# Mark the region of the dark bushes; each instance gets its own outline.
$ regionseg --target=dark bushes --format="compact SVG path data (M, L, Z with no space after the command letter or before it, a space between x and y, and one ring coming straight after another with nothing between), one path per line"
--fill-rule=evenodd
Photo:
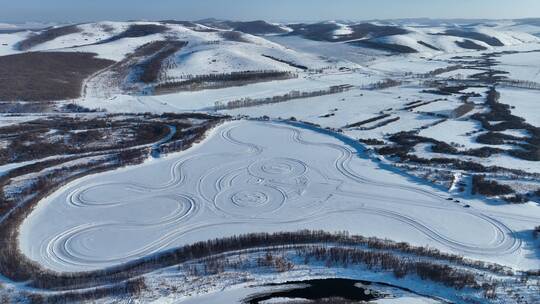
M169 82L158 84L155 88L157 93L166 93L171 91L194 90L213 88L218 88L232 86L237 86L264 81L288 79L296 77L298 76L296 74L286 71L281 71L264 70L260 71L247 71L215 74L197 75L183 81Z
M373 38L389 36L396 35L400 35L409 33L409 31L405 29L396 26L386 25L378 25L370 23L361 23L359 24L351 25L350 27L353 33L349 35L344 35L343 39L348 39L346 40L353 39L364 38L368 36Z
M364 265L369 269L375 269L388 270L392 271L395 277L401 278L407 275L416 274L423 280L429 280L435 282L441 283L446 286L454 288L459 290L465 288L472 288L479 289L480 285L477 282L474 274L468 271L456 269L448 265L417 261L403 258L388 252L379 252L371 251L355 248L349 248L333 247L329 248L323 247L314 247L297 251L306 259L314 259L318 261L324 261L326 266L340 265L344 267L349 267L349 265Z
M451 116L454 118L458 118L463 116L473 110L475 106L471 103L464 103L457 108L453 110Z
M359 127L366 124L380 120L386 118L390 116L390 114L384 114L382 115L381 115L355 123L349 124L343 127L344 128L350 128Z
M222 31L218 34L224 39L230 41L236 42L249 43L250 41L243 37L243 33L238 31Z
M15 101L42 101L59 100L75 98L80 96L82 84L83 80L95 72L112 64L113 61L95 58L95 54L91 53L49 52L31 52L5 56L0 56L0 100Z
M220 102L215 102L214 110L233 109L247 107L258 106L268 104L272 104L284 102L291 100L321 96L335 94L343 92L348 90L353 87L349 85L335 85L337 86L332 86L327 89L319 90L308 92L292 91L286 94L263 98L244 98L237 100L228 101L228 102L224 104Z
M384 141L377 139L373 138L370 138L366 139L359 139L359 142L363 143L367 145L384 145L385 143Z
M457 29L446 30L445 35L446 35L459 37L473 39L479 41L485 42L487 44L491 46L495 46L499 47L504 45L500 40L494 37L484 34L477 32L461 30ZM465 41L469 41L471 40L467 40Z
M177 52L183 47L187 45L187 42L181 41L167 41L157 53L149 59L138 65L138 67L142 69L142 72L140 76L140 81L147 83L152 83L157 81L159 74L161 70L163 61L172 55Z
M279 62L287 64L292 67L297 68L303 70L308 70L308 67L301 65L297 64L293 62L282 59L277 58L269 55L262 54L262 56L276 61Z
M494 132L488 132L478 136L476 139L477 142L480 143L491 145L501 145L509 143L514 143L521 140L521 138L516 137L502 133Z
M472 181L472 194L480 194L488 196L497 196L511 194L515 192L510 186L497 183L496 181L489 181L485 179L485 176L481 175L474 175Z
M246 33L255 35L268 34L274 34L278 33L279 34L284 33L287 31L276 25L272 24L265 21L259 20L254 21L240 22L232 22L228 23L234 28L234 30Z
M38 266L24 267L19 271L27 271L20 275L17 280L25 279L30 280L29 285L38 288L53 290L66 290L95 287L110 284L115 284L136 276L158 269L209 256L240 250L263 247L282 247L299 246L307 244L321 243L345 245L361 245L369 248L383 250L394 250L404 253L441 259L464 265L468 263L465 259L459 256L443 253L435 249L422 247L416 247L403 243L399 243L373 238L367 238L360 236L349 236L345 233L330 233L322 231L312 231L305 230L297 232L261 233L254 233L200 242L161 253L112 268L87 272L73 273L59 273L41 270ZM474 267L492 268L486 265L474 263Z
M162 33L168 30L169 28L163 25L151 24L133 24L127 29L123 32L108 39L99 42L96 44L101 44L111 42L125 38L133 38L142 37Z
M353 33L337 36L333 33L340 28L339 26L334 23L315 23L313 24L292 24L288 26L295 30L289 34L292 35L300 35L308 39L318 41L329 41L333 42L354 40L368 37L375 38L394 35L406 34L408 31L400 27L388 25L378 25L370 23L362 23L350 25L349 27Z
M399 86L403 83L401 81L388 78L369 85L368 88L371 89L385 89L393 87Z
M487 48L476 43L471 40L465 39L467 40L461 41L457 41L455 42L457 46L458 46L465 49L478 50L487 50Z
M23 51L28 50L35 46L55 39L62 36L70 34L77 33L81 31L76 25L70 25L66 26L46 29L38 34L32 35L24 40L23 40L16 44L18 49Z
M540 226L536 226L533 231L533 235L535 239L539 237L540 235Z
M42 158L54 155L71 154L106 151L113 149L119 149L152 143L166 136L169 131L167 124L135 119L132 121L119 119L112 122L106 118L82 119L67 117L44 119L1 128L0 133L10 136L10 148L0 148L0 164L25 161ZM53 138L47 133L50 129L57 130Z
M441 51L440 49L434 46L423 41L417 41L417 43L433 50L437 51Z
M339 29L339 26L333 23L317 23L313 24L293 24L288 26L293 28L293 32L289 33L289 35L299 35L311 40L318 41L331 41L333 38L334 34L333 34L335 30Z
M486 100L486 104L490 107L490 111L483 113L476 113L470 117L479 121L485 129L491 131L476 138L478 142L489 144L505 144L507 143L519 145L521 149L514 149L507 152L513 156L524 160L535 161L540 161L540 129L525 122L523 118L511 114L510 106L500 103L499 104L500 94L493 86L488 92ZM499 131L504 131L509 129L517 129L526 130L531 136L524 138L519 138L494 132ZM491 122L497 122L495 124Z
M374 49L389 52L391 53L404 54L418 53L418 51L408 46L396 44L384 43L376 41L366 40L357 41L349 42L349 44L356 46Z

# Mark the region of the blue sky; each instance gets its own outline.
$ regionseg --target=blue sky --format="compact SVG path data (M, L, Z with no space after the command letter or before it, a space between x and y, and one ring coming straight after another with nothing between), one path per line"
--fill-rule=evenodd
M507 18L540 17L540 0L0 0L0 22L49 21L75 21L147 19L152 20L168 19L193 20L212 17L224 19L246 20L263 19L277 21L294 21L346 19L356 20L427 17L434 18Z

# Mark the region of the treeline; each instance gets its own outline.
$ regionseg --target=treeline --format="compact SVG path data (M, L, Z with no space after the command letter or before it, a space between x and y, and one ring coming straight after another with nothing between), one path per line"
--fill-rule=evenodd
M435 89L426 89L421 91L422 93L426 93L438 95L449 96L453 94L463 94L460 92L468 88L467 86L461 85L453 86L449 86L444 83L442 83L439 81L425 81L421 84L424 86L431 87Z
M98 42L95 44L102 44L111 42L119 40L125 38L134 38L148 36L150 35L163 33L169 30L167 26L155 24L131 24L126 30L119 34Z
M388 137L389 140L395 144L392 146L387 146L379 149L379 153L386 155L393 154L403 159L407 156L407 154L413 150L416 145L423 143L431 144L431 151L437 153L472 156L485 158L495 154L503 153L505 150L489 147L484 147L459 151L456 144L449 144L432 138L420 136L415 132L408 132L398 132Z
M375 90L380 89L385 89L394 87L402 85L403 83L402 81L391 79L385 79L375 83L364 86L363 89Z
M177 81L166 81L155 86L156 93L167 92L177 90L198 90L208 88L217 88L231 86L235 86L264 81L289 79L298 77L298 74L288 71L262 70L257 71L245 71L225 73L216 74L190 75L186 76L187 80Z
M307 67L303 65L297 64L291 61L286 60L274 57L274 56L262 54L262 56L273 60L282 63L284 63L292 67L297 68L303 70L308 70L308 67Z
M343 128L350 128L359 127L366 124L389 117L391 115L389 114L384 114L371 118L365 120L350 124L345 125Z
M489 145L501 145L508 144L512 145L515 144L519 144L522 142L523 138L510 135L504 133L489 131L486 132L481 134L476 137L476 142Z
M485 112L477 113L470 117L480 122L483 128L491 132L501 132L507 130L521 129L527 131L529 136L521 139L513 144L520 148L507 151L510 155L520 159L531 161L540 161L540 128L539 128L528 123L521 117L516 116L511 113L511 109L509 105L500 103L500 94L495 87L491 87L488 91L485 104L489 106L489 111ZM489 140L485 136L480 140ZM503 135L497 135L501 140Z
M303 256L306 263L311 259L322 261L328 266L340 265L344 267L357 264L367 265L371 269L391 270L398 279L406 275L417 275L422 279L440 283L456 289L469 288L492 290L494 285L477 284L473 271L462 270L461 266L503 275L512 275L511 271L502 266L478 261L471 261L460 256L441 252L433 248L412 246L406 243L399 243L370 237L352 236L345 232L339 233L332 233L321 231L302 230L296 232L254 233L204 241L159 253L131 262L107 269L76 273L60 273L44 269L25 258L13 261L15 265L0 264L4 276L17 282L25 281L28 287L41 289L54 296L61 302L64 294L82 301L113 295L119 292L137 292L145 288L143 279L130 281L134 278L162 268L181 264L186 262L201 260L204 264L204 274L222 273L227 266L242 267L237 263L233 265L221 254L234 254L240 250L246 252L292 250ZM278 271L288 271L295 267L294 263L285 258L266 255L256 261L258 266L270 267ZM201 274L196 267L190 270L193 275ZM5 272L6 268L11 268L17 273ZM438 260L431 262L421 261L423 257L429 260ZM0 259L6 259L0 254Z
M306 92L302 92L297 90L292 91L286 94L263 98L251 98L249 97L236 100L230 101L224 104L221 102L216 102L214 106L214 110L229 110L233 109L257 106L268 104L272 104L284 102L291 100L298 99L308 98L327 95L335 94L347 91L353 87L350 85L335 85L337 86L332 86L327 89Z
M451 66L450 66L442 68L438 68L434 70L430 71L426 73L420 74L415 75L416 78L429 78L440 75L441 74L450 72L458 70L463 68L463 65L453 65Z
M250 41L249 40L245 38L243 33L238 31L221 31L217 33L220 36L224 39L229 41L246 43L250 43Z
M347 269L359 266L374 272L391 272L395 278L400 279L409 276L416 275L422 280L431 281L458 290L467 288L481 290L485 298L495 298L498 282L481 276L477 276L477 269L468 269L451 263L446 263L428 258L405 255L399 252L369 249L356 246L338 246L317 244L311 245L295 245L247 250L239 254L235 252L212 256L195 262L183 265L180 269L192 276L200 277L200 276L221 274L229 270L238 271L246 271L254 268L257 272L262 268L278 272L287 272L297 267L299 262L307 265L316 263L322 264L326 267L333 268L339 267ZM249 257L253 255L259 255L255 260Z
M32 293L25 295L31 303L49 303L54 304L73 303L93 301L108 297L116 297L114 298L127 297L131 298L135 297L147 288L144 278L136 278L138 279L131 280L110 286L83 291L65 292L62 293L49 295L50 294Z
M104 118L84 119L73 117L52 117L0 128L0 134L9 135L9 147L0 149L0 164L27 161L57 155L107 151L108 150L125 148L152 143L166 136L169 130L166 124L142 119L110 119ZM51 130L56 130L54 136L47 132Z
M81 32L81 29L76 26L78 25L69 25L67 26L48 28L37 34L32 34L27 38L21 41L16 44L16 48L19 50L24 51L31 49L33 47L46 42L56 39L56 38L70 34Z
M0 96L0 100L11 101L47 101L73 99L80 97L83 80L92 74L115 63L110 60L97 58L95 53L71 52L27 52L13 55L0 56Z
M527 89L540 90L540 83L532 81L521 80L503 79L505 80L501 80L501 83L507 86L520 88Z
M471 111L475 108L475 105L472 103L464 103L457 108L453 110L450 116L453 118L458 118L463 116Z
M15 268L19 273L11 273L6 277L19 281L28 281L28 285L32 287L50 290L67 290L98 287L103 285L114 284L159 269L202 258L234 251L266 247L295 246L320 243L331 244L338 246L364 246L371 249L384 250L390 250L417 256L434 258L479 269L506 273L506 268L497 265L467 260L460 256L451 254L443 253L436 249L432 248L412 246L406 243L396 243L391 241L359 236L351 236L346 233L332 233L321 231L302 230L295 232L261 233L254 233L204 241L160 253L118 266L100 270L76 273L58 273L42 269L35 264ZM0 264L1 268L10 266Z
M20 115L26 113L42 113L53 112L56 108L56 104L53 102L42 101L36 102L11 102L0 102L0 113L7 113L11 114Z
M151 57L143 62L136 66L143 71L139 76L139 80L144 83L152 83L157 81L161 71L163 61L169 57L177 52L189 43L185 41L167 41L166 44Z
M486 180L484 175L474 175L472 179L472 194L480 194L488 196L497 196L511 194L515 192L510 186L501 184L495 181L491 180Z
M210 129L221 123L220 119L215 121L211 121L204 125L197 127L192 127L185 130L180 130L179 132L177 127L177 132L169 142L162 144L159 148L159 153L170 153L184 150L190 147L194 144L204 139L204 134Z
M400 120L400 117L398 116L392 118L386 119L377 123L370 127L360 127L359 130L372 130L385 126L389 124L397 121Z
M298 254L304 258L305 264L312 260L322 262L328 267L340 266L346 268L356 265L362 265L371 270L376 270L391 271L396 278L402 278L408 275L416 275L422 279L440 283L446 286L459 290L466 288L479 289L483 286L477 282L475 274L473 272L456 268L449 265L422 261L412 258L407 258L388 252L379 252L357 248L313 246L297 249ZM495 285L489 285L490 294L494 294Z

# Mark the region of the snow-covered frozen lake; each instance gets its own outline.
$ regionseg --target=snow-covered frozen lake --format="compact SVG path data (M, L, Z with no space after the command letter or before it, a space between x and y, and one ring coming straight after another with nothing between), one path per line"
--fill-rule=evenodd
M23 253L48 268L60 271L74 271L96 269L119 264L170 248L212 238L255 232L294 231L302 229L320 229L387 238L423 246L428 245L447 251L518 267L538 266L536 259L515 232L523 228L520 214L527 214L527 221L540 221L539 212L528 212L527 206L490 206L480 201L470 201L472 209L448 200L446 194L391 170L382 169L379 164L364 157L362 147L337 136L330 136L319 131L277 122L235 121L224 124L212 131L206 140L187 151L148 161L144 164L86 177L69 184L42 201L21 226L20 243Z

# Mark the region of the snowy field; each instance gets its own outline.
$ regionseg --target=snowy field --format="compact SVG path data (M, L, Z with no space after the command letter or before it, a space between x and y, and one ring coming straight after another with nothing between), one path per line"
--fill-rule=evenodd
M521 231L532 228L540 219L538 208L530 204L515 206L488 205L483 201L466 201L472 208L447 200L447 194L438 191L413 178L406 178L397 171L386 170L365 157L361 147L344 138L303 127L270 122L237 121L228 123L214 130L204 142L187 151L157 160L150 160L141 165L86 177L69 184L42 201L22 225L19 242L23 253L48 268L61 271L74 271L96 269L119 264L167 249L207 239L251 232L268 232L305 229L347 230L354 234L381 237L423 246L427 245L478 259L496 262L519 268L534 268L540 266L528 240Z
M540 104L539 91L535 90L518 89L510 88L500 88L501 97L500 102L512 106L511 110L512 114L523 118L529 123L537 127L540 127Z
M540 82L540 52L532 52L528 53L524 53L510 54L504 55L497 59L500 63L496 68L506 71L510 73L512 79L529 81Z
M540 27L501 21L465 25L457 24L372 23L364 37L361 33L367 25L328 21L299 32L295 24L281 24L284 34L270 32L253 35L217 21L199 24L143 21L103 22L77 24L62 35L30 30L0 35L0 56L38 52L93 52L100 58L113 60L117 63L82 80L80 97L55 99L43 110L30 100L5 100L0 122L0 156L5 157L0 169L0 202L5 196L16 207L29 200L33 208L27 218L21 218L5 243L19 245L0 257L19 259L18 252L45 269L64 273L105 269L196 242L246 233L296 231L303 229L342 232L432 248L479 262L491 262L506 266L516 274L504 276L456 262L456 269L470 269L481 282L500 279L498 303L528 294L537 295L537 275L528 281L518 280L522 270L540 269L539 240L533 231L540 223L540 167L535 159L538 151L538 130L515 121L494 119L492 125L501 123L501 131L483 127L481 121L494 107L485 101L494 82L502 104L509 104L511 113L540 128L539 90L511 87L511 80L532 81L526 85L534 87L540 80ZM319 261L306 261L293 249L283 256L295 265L287 271L262 265L260 248L246 254L235 252L215 258L232 261L231 267L212 275L212 260L194 260L142 274L148 288L134 301L162 303L195 303L238 302L255 293L268 291L264 284L322 277L347 277L391 284L412 290L372 303L439 303L419 295L438 295L457 303L471 295L481 297L477 290L457 289L422 280L418 273L397 278L392 271L334 265ZM72 146L85 151L103 139L127 138L158 131L128 126L124 133L101 136L122 116L117 113L176 113L165 120L171 132L160 141L139 146L154 149L134 165L78 177L37 202L32 199L68 179L67 170L90 170L98 154L70 159L77 155L46 148L16 162L15 145L23 152L36 139L55 146L89 138L89 144ZM181 113L225 116L225 123L208 131L205 140L182 152L177 152L183 133L199 132L197 128L182 128ZM33 137L27 129L54 115L111 118L86 129L69 130L60 123ZM11 279L9 271L1 273L0 292L11 289L25 293L30 285ZM283 72L288 77L267 77L239 80L233 74L249 74L256 71ZM485 188L511 187L509 194L491 194L474 178L478 175L490 182ZM46 38L26 49L19 43L40 32ZM448 263L442 259L410 253L411 258L434 263ZM158 73L149 83L141 79L154 64ZM346 90L324 94L331 86L346 86ZM124 301L114 294L103 303ZM53 185L52 180L59 169L66 170ZM44 180L52 185L34 190ZM482 76L489 69L504 72ZM158 119L146 114L144 123ZM281 303L282 298L263 302Z
M205 111L212 110L216 102L225 103L229 101L245 98L257 99L286 94L296 90L308 92L327 89L331 86L348 84L361 86L379 81L380 77L368 77L364 74L356 73L330 73L328 74L304 75L298 78L257 83L241 86L199 91L190 91L159 95L149 96L115 95L108 99L102 97L88 96L77 101L80 105L106 109L110 112L150 112L155 113L193 111Z

